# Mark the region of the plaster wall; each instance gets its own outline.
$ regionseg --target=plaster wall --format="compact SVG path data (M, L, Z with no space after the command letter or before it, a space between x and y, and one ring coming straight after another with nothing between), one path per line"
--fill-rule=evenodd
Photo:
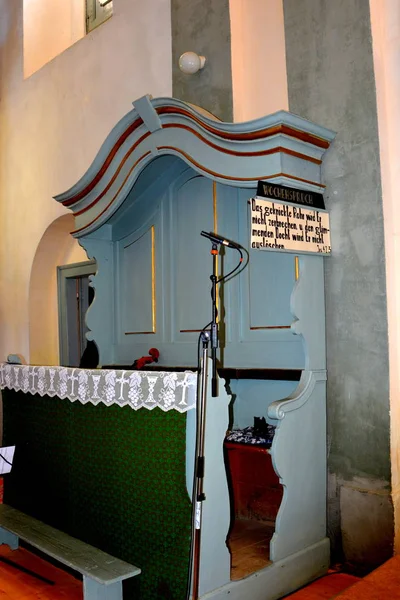
M376 98L370 20L369 3L361 0L284 0L286 48L290 110L338 132L336 140L325 158L326 204L331 214L332 257L326 260L326 303L328 382L328 418L330 483L328 519L334 552L339 553L342 540L345 559L369 567L383 561L392 554L393 514L390 498L389 391L385 255Z
M86 252L70 234L74 227L74 218L71 213L60 217L50 225L44 234L37 248L32 266L29 288L29 337L30 363L41 365L60 365L59 358L58 292L57 287L57 266L82 262L88 260Z
M231 31L231 50L234 122L242 122L252 120L283 109L288 111L288 95L285 48L285 40L283 6L283 0L229 0Z
M224 0L220 2L193 0L189 2L182 0L172 0L173 96L205 108L222 120L240 122L252 120L288 107L283 10L283 0ZM179 55L190 50L206 57L206 67L194 75L183 74L178 67Z
M0 194L0 214L2 229L0 242L0 361L12 352L20 354L29 362L29 284L33 260L39 243L48 226L67 211L52 199L54 195L66 190L78 180L87 169L107 135L122 116L130 110L132 101L147 93L157 96L170 96L172 91L171 62L171 9L169 0L149 0L145 3L129 0L114 0L114 14L112 18L76 43L27 79L23 79L23 0L0 0Z
M230 122L233 120L231 56L231 42L229 8L229 0L171 0L172 22L172 56L173 96L206 109L222 120ZM206 66L195 74L189 75L181 72L178 65L179 57L186 51L193 51L206 57Z
M23 0L24 33L23 37L24 57L24 74L26 78L40 68L50 60L65 50L85 35L85 0Z
M375 75L376 81L382 181L383 203L385 223L386 275L389 335L390 379L391 452L392 480L392 495L395 519L395 552L400 553L400 377L400 325L398 316L400 312L400 216L396 206L398 182L400 178L400 139L398 134L400 130L400 3L396 0L370 0Z

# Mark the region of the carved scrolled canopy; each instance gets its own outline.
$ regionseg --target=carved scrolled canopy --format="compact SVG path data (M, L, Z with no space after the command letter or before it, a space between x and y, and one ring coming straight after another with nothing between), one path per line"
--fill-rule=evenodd
M112 130L89 169L81 179L67 191L54 198L73 211L76 223L74 237L81 237L97 229L109 219L121 205L141 172L149 162L163 155L177 156L200 174L217 182L241 188L255 188L258 180L267 180L315 191L323 191L321 180L321 158L335 136L332 131L285 111L281 111L256 120L244 123L223 123L201 109L172 98L151 99L148 95L133 102L134 108Z
M149 347L158 347L164 366L195 366L198 333L209 320L209 242L199 235L202 230L218 232L248 249L250 229L248 203L260 179L310 191L323 192L321 167L323 155L335 137L332 131L283 110L247 123L222 123L201 109L172 98L152 99L146 96L134 102L134 108L112 130L86 174L68 191L55 198L72 211L75 217L75 236L97 264L97 272L92 281L96 298L87 314L88 337L98 344L102 365L131 365L136 357L148 354ZM250 250L251 258L243 274L221 285L220 364L226 367L259 367L300 369L312 364L324 369L324 345L311 322L317 323L316 313L320 314L319 328L323 327L323 271L314 266L313 257L300 258L302 281L296 286L297 269L293 255ZM312 315L307 312L310 301L302 302L309 293L309 279L320 291ZM234 266L232 253L220 259L220 266L227 271ZM301 341L307 336L310 352L305 352ZM295 321L301 312L301 324ZM292 294L295 288L302 293Z

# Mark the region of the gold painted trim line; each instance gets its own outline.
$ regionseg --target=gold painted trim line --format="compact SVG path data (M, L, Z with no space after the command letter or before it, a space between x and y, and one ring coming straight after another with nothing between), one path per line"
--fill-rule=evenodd
M156 226L152 225L151 230L151 243L152 261L151 265L152 273L152 325L153 333L157 332L156 331L156 287L155 254L155 227Z
M152 331L129 331L125 332L125 335L139 335L156 334L156 300L155 259L155 227L153 224L150 229L151 235L151 269L152 287L151 291L152 301ZM148 229L144 234L136 239L139 239L149 231Z
M251 132L239 132L241 133L226 132L210 125L188 111L183 109L169 106L164 106L156 108L156 112L160 115L165 114L172 114L176 113L186 116L191 120L197 123L208 131L223 139L236 140L254 140L261 139L278 134L285 134L325 149L329 148L330 142L318 136L295 128L289 125L282 124L278 124L265 129Z
M299 257L297 256L294 257L295 271L295 280L297 281L299 278Z
M291 326L289 325L285 326L264 326L254 327L250 327L250 330L262 330L281 329L291 329Z
M217 194L216 183L214 180L213 185L213 215L214 233L218 233L218 225L217 204Z
M140 332L125 332L125 335L141 335L154 334L157 332L153 331L142 331Z
M192 164L211 175L230 181L255 181L272 179L280 177L285 177L321 188L326 188L324 184L302 178L284 173L268 174L248 178L227 176L208 169L196 161L189 155L180 149L169 146L159 146L157 150L173 150L182 155ZM151 134L146 132L129 150L122 160L111 180L106 187L89 205L74 213L75 218L76 217L86 212L98 203L101 198L107 193L128 158L141 142ZM113 203L132 172L141 161L152 152L148 151L134 163L124 181L105 208L88 224L71 232L73 234L79 233L95 223ZM63 204L66 206L65 201Z
M151 151L148 151L137 160L132 167L119 188L105 208L89 223L71 232L73 235L85 230L98 220L109 208L111 206L123 187L134 169L144 158L151 154ZM77 213L73 216L75 216L84 212L90 208L88 207ZM92 207L98 200L97 198L91 205Z
M329 148L330 142L314 134L308 133L288 125L281 124L257 131L240 133L225 132L209 125L188 111L174 107L164 106L156 109L158 114L180 114L186 116L192 121L198 124L207 131L220 138L235 141L264 139L281 133L324 149ZM100 168L89 183L79 192L61 202L64 206L70 207L88 195L101 179L111 164L120 148L130 135L143 124L143 120L139 117L122 133L106 157ZM278 147L267 151L243 152L226 149L218 146L188 126L180 123L167 123L163 125L163 129L171 127L187 129L207 144L225 153L246 156L256 156L281 151L318 164L322 164L320 160L289 149ZM151 134L146 132L145 137Z
M103 190L91 203L80 210L75 212L74 215L77 216L87 211L95 205L109 190L116 179L125 163L129 157L140 144L148 137L149 137L150 133L148 132L142 136L136 143L132 145L121 161L112 177L107 185ZM132 168L129 172L129 175L132 171ZM126 181L126 177L124 181Z
M327 187L325 185L320 183L284 173L283 172L274 174L265 174L247 178L224 175L220 173L210 170L193 159L190 155L176 147L168 146L158 146L156 150L171 150L185 157L189 162L197 167L201 170L213 176L219 177L219 178L231 181L249 181L249 182L262 180L266 180L281 177L287 177L287 178L303 182L318 187L323 188Z
M244 157L251 157L266 156L280 152L314 163L318 165L322 164L322 160L296 151L282 146L277 146L266 150L254 151L238 151L222 147L208 140L200 134L188 126L180 124L171 124L163 125L163 129L172 128L176 128L183 129L190 132L207 145L220 152L230 155Z
M217 183L213 180L213 221L214 233L218 233L218 224L217 201ZM217 321L219 321L219 296L218 289L217 287L216 299L217 317ZM219 251L218 253L216 264L216 276L218 281L219 273Z
M100 180L108 168L116 154L118 150L126 140L139 126L143 124L143 120L139 118L132 123L118 139L109 153L100 169L94 177L83 190L72 197L62 202L63 205L68 207L85 197L95 186Z
M319 183L299 177L281 172L276 174L264 176L264 179L273 179L279 177L287 177L287 178L299 181L316 186L316 187L325 188L326 186L325 184Z

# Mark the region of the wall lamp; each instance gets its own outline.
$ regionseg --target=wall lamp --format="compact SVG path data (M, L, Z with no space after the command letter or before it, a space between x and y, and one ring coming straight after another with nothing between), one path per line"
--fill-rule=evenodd
M180 56L179 61L179 67L182 72L188 74L193 74L204 68L206 62L206 58L204 56L200 56L194 52L186 52Z

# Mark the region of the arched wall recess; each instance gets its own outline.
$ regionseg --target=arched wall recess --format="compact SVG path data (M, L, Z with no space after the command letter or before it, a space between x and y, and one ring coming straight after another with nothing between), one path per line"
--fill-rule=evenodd
M322 157L335 136L332 131L284 111L247 123L222 123L201 109L172 98L152 99L147 95L134 102L134 108L112 130L88 171L70 190L55 198L73 211L75 218L75 236L100 266L93 282L97 298L87 316L90 335L99 345L101 364L130 364L154 345L160 348L162 364L170 366L192 366L196 364L196 344L198 332L207 322L209 295L207 284L209 242L198 239L201 229L217 231L248 247L249 229L247 203L260 179L303 189L321 192L324 188L321 178ZM292 256L253 251L249 267L241 277L227 284L224 297L225 320L222 324L224 337L220 359L224 366L243 366L281 368L302 368L305 364L301 336L293 335L290 296L295 282ZM228 252L224 258L226 270L234 259Z
M86 261L87 257L83 248L71 237L70 232L74 225L72 214L66 214L58 218L49 225L38 244L32 266L29 287L29 333L30 353L29 360L31 364L46 365L59 365L59 345L57 283L57 266Z

